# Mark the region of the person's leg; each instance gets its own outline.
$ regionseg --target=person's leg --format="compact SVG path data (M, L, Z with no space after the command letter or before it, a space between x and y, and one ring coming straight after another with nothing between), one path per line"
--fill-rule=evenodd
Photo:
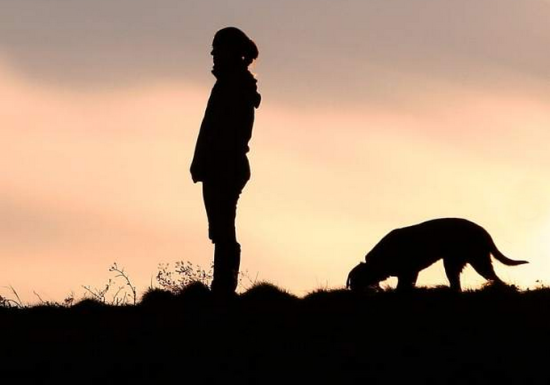
M221 242L215 244L214 263L214 275L211 288L214 293L224 295L233 295L238 285L238 278L240 262L240 246L238 242L228 243Z
M238 283L238 276L240 264L240 254L241 250L240 245L237 241L235 224L237 203L244 184L228 183L224 183L207 189L205 197L205 203L208 202L208 207L211 238L215 244L214 263L214 276L212 284L212 291L222 295L232 295L236 290Z
M218 231L218 226L220 207L219 188L217 183L210 181L203 181L203 199L207 216L208 222L208 235L213 244L217 238L216 234Z

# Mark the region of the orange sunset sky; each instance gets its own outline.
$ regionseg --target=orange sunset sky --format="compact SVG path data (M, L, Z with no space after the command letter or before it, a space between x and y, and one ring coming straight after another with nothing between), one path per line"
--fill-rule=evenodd
M260 57L254 67L262 97L251 143L252 178L239 201L238 232L243 249L242 267L251 277L271 281L299 295L318 288L343 287L348 272L389 230L437 217L464 217L481 224L492 234L499 249L510 258L530 260L530 265L508 268L495 261L496 271L504 280L527 288L550 279L550 0L301 0L259 1L122 0L66 1L2 0L0 10L0 295L10 295L9 284L27 301L35 301L34 290L45 300L62 300L70 291L83 295L82 285L101 287L110 276L108 268L115 261L124 267L141 292L151 283L159 264L185 260L207 267L212 257L200 187L192 183L188 170L203 113L212 84L210 48L213 34L229 24L242 28L259 45ZM421 273L420 285L448 284L440 264ZM469 269L463 275L464 287L476 287L484 280Z

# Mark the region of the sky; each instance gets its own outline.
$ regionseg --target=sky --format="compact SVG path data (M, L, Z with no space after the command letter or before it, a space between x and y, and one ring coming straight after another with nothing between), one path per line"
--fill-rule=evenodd
M107 270L114 261L123 266L141 293L153 282L159 264L184 260L208 268L212 258L200 186L192 183L188 170L205 105L214 82L210 52L213 33L226 26L239 26L257 43L261 54L253 68L263 100L256 117L250 155L253 177L242 193L238 209L238 236L243 249L242 269L251 280L267 280L300 295L321 288L343 287L348 271L390 230L439 217L464 217L479 223L491 233L499 249L510 258L529 260L531 264L508 268L495 261L496 272L505 281L529 288L550 281L550 151L550 13L550 0L346 0L216 1L164 0L97 0L89 3L64 0L3 0L0 4L0 186L0 295L9 296L13 286L25 301L58 300L72 292L81 296L84 285L101 288L112 275ZM448 284L440 263L420 274L420 285ZM464 287L478 287L484 280L470 269L463 274Z

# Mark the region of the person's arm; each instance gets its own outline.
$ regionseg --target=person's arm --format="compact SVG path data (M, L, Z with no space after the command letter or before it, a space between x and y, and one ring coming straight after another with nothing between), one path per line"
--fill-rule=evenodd
M213 131L213 126L215 123L215 111L216 97L215 86L211 93L201 125L195 147L194 154L190 169L191 175L194 183L204 180L205 175L208 164L209 152L211 152Z

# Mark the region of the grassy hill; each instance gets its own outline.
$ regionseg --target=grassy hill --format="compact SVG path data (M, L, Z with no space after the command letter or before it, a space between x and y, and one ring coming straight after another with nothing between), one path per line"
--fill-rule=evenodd
M429 384L550 383L549 355L550 337L550 289L543 288L527 291L491 288L457 294L443 288L417 290L404 294L391 291L360 295L345 290L317 291L301 299L269 284L256 285L231 302L217 302L206 287L193 283L177 294L159 290L150 291L137 306L110 306L88 299L69 307L44 305L26 308L0 308L0 383L109 383L121 380L125 383L161 384L163 380L172 383L282 384L295 383Z

